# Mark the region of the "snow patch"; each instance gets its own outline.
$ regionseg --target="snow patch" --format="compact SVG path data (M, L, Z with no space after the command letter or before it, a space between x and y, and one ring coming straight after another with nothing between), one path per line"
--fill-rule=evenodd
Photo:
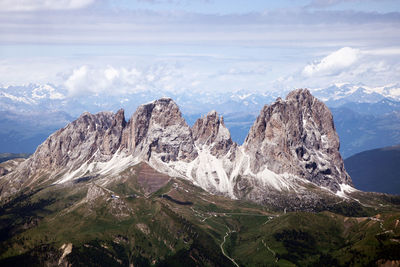
M357 191L357 189L356 189L351 186L347 184L341 184L339 185L341 190L336 192L336 195L343 198L347 198L349 197L345 194L347 193L351 193Z
M400 88L397 88L389 90L391 96L400 97Z
M224 194L228 194L231 198L235 199L236 198L233 193L233 185L225 170L224 159L213 156L210 151L208 146L204 146L200 148L197 146L198 157L189 163L181 161L174 161L167 163L163 162L155 157L151 157L149 164L154 168L171 176L180 177L190 181L208 191L214 190Z
M262 182L263 186L268 187L272 187L279 191L285 190L289 190L290 188L294 188L294 183L290 181L291 175L286 173L282 174L278 174L272 171L267 168L265 168L261 171L257 173L253 173L250 166L250 160L251 162L250 156L246 153L242 147L238 150L238 160L235 164L235 168L232 173L231 176L232 179L238 175L244 175L248 176L253 177L261 182Z
M34 101L27 98L22 97L18 97L4 92L2 92L3 96L2 97L8 98L12 100L13 101L17 102L21 102L29 105L31 104L35 104L35 102Z
M123 153L118 150L109 161L105 162L98 162L94 161L89 163L90 159L84 163L77 169L73 171L66 173L62 178L52 184L61 184L81 177L87 175L105 175L114 174L118 173L131 166L139 163L140 161L136 158L131 155L127 155Z
M236 96L241 100L243 100L251 96L252 95L250 92L249 94L237 95Z
M195 179L192 177L202 188L208 188L212 187L223 193L227 193L234 198L233 190L233 186L226 173L222 160L217 158L211 154L209 150L203 148L198 151L199 155L197 159L197 164L196 168L191 169L194 170L196 175ZM192 170L188 175L192 176Z
M72 245L73 247L72 243L67 243L69 244L63 244L60 249L64 252L63 253L58 262L58 265L61 265L62 262L65 257L72 252Z

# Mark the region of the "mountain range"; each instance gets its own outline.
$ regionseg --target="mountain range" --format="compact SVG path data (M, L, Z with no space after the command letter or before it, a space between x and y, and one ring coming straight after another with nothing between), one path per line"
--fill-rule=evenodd
M250 130L244 143L240 146L232 140L223 118L214 111L197 120L191 128L187 125L176 103L170 98L164 98L139 106L127 123L122 109L117 112L83 113L79 118L53 134L42 144L30 158L23 163L1 183L1 200L21 190L28 185L45 183L62 184L88 175L95 177L105 174L114 174L129 166L144 161L157 170L172 176L180 177L191 181L209 192L225 195L235 199L245 198L260 203L266 203L280 207L292 196L308 198L310 209L322 199L309 188L314 185L323 186L327 190L326 194L342 194L351 189L352 182L345 169L339 151L339 139L335 130L332 116L328 108L307 90L300 89L291 92L285 100L279 98L269 106L265 105ZM297 209L296 202L291 207ZM43 175L49 177L43 180Z
M289 93L285 99L279 98L269 105L264 105L249 131L242 146L233 141L223 118L214 110L199 118L189 127L178 106L171 98L162 98L139 106L128 121L122 108L116 112L83 113L76 119L49 136L28 159L12 159L0 164L0 168L4 171L0 177L0 262L1 266L19 266L26 263L36 266L231 266L295 265L352 266L400 264L400 200L398 196L363 192L355 188L339 152L339 141L332 115L327 106L304 88Z
M9 152L18 153L22 152L33 153L38 145L45 140L48 135L76 118L85 111L94 113L104 110L116 111L122 106L127 114L132 114L141 103L152 101L163 96L161 92L149 91L103 97L97 95L85 96L70 96L66 90L50 84L41 85L31 84L22 86L3 86L0 90L0 112L3 116L0 120L0 145L2 152ZM312 89L313 94L324 101L332 109L337 131L341 139L341 153L346 158L359 152L370 149L393 145L400 142L399 129L399 115L400 109L399 86L393 85L371 88L361 84L357 85L349 84L337 84L324 89ZM192 126L196 119L210 110L216 110L224 116L226 126L230 130L233 141L242 144L251 126L264 104L273 102L275 98L285 96L288 92L267 91L263 93L256 93L249 91L243 90L230 93L212 93L190 92L176 93L170 92L169 95L176 100L188 124Z

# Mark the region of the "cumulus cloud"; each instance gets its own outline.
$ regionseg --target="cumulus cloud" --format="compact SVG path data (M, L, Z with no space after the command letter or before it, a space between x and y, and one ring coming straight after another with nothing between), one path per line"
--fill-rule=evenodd
M67 89L70 96L74 96L88 94L100 94L104 93L113 94L125 93L130 90L138 90L139 80L141 73L133 67L132 69L122 68L117 69L111 66L108 66L104 68L95 68L84 65L74 69L70 75L67 78L64 84L65 88Z
M79 66L71 71L67 76L63 85L68 90L68 95L72 97L90 94L91 95L117 95L135 93L156 90L154 91L177 92L184 90L189 85L196 87L198 84L193 84L195 81L195 75L188 73L176 66L160 64L160 65L155 64L144 68L133 68L108 66L104 67L94 67L86 65Z
M361 53L359 49L355 49L350 47L345 47L333 52L319 61L314 62L305 66L302 72L303 76L309 77L317 75L318 76L325 76L336 75L347 69L347 68L351 66L359 60L361 56Z
M300 66L292 73L288 72L286 75L279 79L275 79L273 83L273 88L282 88L287 90L300 87L313 88L322 88L334 83L341 83L345 82L354 84L361 83L371 86L380 86L384 84L398 83L399 79L400 67L398 49L395 47L391 47L375 49L362 49L345 47L325 55L312 63Z
M0 11L20 11L24 12L44 10L65 10L78 9L86 7L93 3L96 0L0 0Z

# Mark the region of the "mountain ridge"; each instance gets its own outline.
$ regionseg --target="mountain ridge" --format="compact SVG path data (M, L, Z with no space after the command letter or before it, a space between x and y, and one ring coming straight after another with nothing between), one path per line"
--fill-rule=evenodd
M240 146L233 142L221 116L214 111L200 118L189 128L177 105L170 99L161 99L142 105L126 122L123 110L93 114L84 113L78 119L51 135L28 160L16 159L0 163L9 173L0 177L0 266L20 266L29 263L36 266L260 266L268 265L325 266L340 266L394 264L399 263L400 197L391 195L365 192L353 189L345 173L335 174L334 169L340 170L342 162L340 157L332 161L324 160L337 157L339 142L329 109L305 90L297 90L287 99L279 99L261 110L245 145ZM276 159L276 166L270 164L269 157ZM305 172L304 177L298 177L298 172Z
M327 194L343 195L345 190L351 190L351 180L344 168L342 159L339 152L339 140L335 130L331 113L324 103L318 100L305 88L292 91L285 100L278 98L276 102L264 107L249 133L245 143L241 147L231 140L229 131L224 125L223 119L214 111L196 121L192 128L188 126L175 102L170 98L163 98L140 106L126 123L123 109L116 113L102 112L96 114L84 113L76 120L53 134L40 146L32 156L1 182L2 197L15 193L27 186L48 181L58 184L89 175L104 175L104 183L108 182L105 177L141 161L147 162L155 169L171 176L184 178L212 193L228 195L232 198L246 198L255 202L272 204L278 201L272 196L284 191L286 195L310 196L318 202L320 198L315 196ZM328 191L316 193L307 189L309 183Z
M0 113L4 116L0 120L0 152L32 153L51 133L77 118L85 111L96 113L103 110L111 110L115 112L122 106L127 114L133 114L139 105L161 97L166 93L160 91L148 90L144 92L132 92L122 95L112 95L105 97L93 95L80 98L69 96L66 90L60 86L49 84L31 84L20 86L1 86L0 91ZM399 126L397 118L393 114L387 119L387 113L400 111L399 85L393 84L377 87L358 84L343 83L321 88L311 89L312 93L327 104L332 110L342 144L341 149L342 156L346 157L365 150L396 144L400 142L400 138L396 135L396 131ZM180 92L167 92L175 100L188 122L191 126L199 116L207 114L209 110L217 109L220 114L224 115L226 127L230 130L232 138L237 143L242 144L253 122L265 103L271 103L279 96L283 97L287 94L287 90L278 92L274 91L256 92L249 90L240 90L232 92L194 92L190 91ZM339 113L343 113L348 108L359 114L355 121L347 116L342 117ZM383 125L376 125L373 129L382 129L371 132L365 125L384 120ZM353 133L358 131L363 136L360 141ZM373 119L369 118L374 115Z
M345 159L345 164L347 169L354 179L354 183L360 190L387 193L400 195L400 181L399 183L400 172L398 167L400 163L400 143L399 145L364 151Z

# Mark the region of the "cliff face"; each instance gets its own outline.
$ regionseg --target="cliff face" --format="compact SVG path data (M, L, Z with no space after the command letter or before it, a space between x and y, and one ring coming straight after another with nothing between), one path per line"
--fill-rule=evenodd
M115 115L110 112L103 112L96 114L84 113L76 120L53 134L42 144L38 148L30 159L32 163L32 170L39 169L50 169L68 166L77 162L82 162L90 159L97 150L103 148L104 138L108 132L112 131L111 127L114 119ZM112 151L106 151L110 153Z
M168 98L164 98L148 104L140 106L132 116L123 134L121 146L129 153L136 155L146 155L148 161L155 154L164 162L176 161L179 160L187 162L193 160L197 155L194 146L191 130L184 120L178 107L172 99Z
M232 140L229 131L224 124L222 116L220 118L216 111L210 111L206 116L201 118L196 121L192 128L193 137L197 146L201 147L208 146L211 152L211 154L218 157L224 155L235 145Z
M326 105L311 95L308 90L300 89L291 92L285 100L279 99L274 103L264 107L251 129L244 143L244 148L251 158L251 170L256 173L265 168L279 174L290 173L306 179L318 185L327 187L334 191L340 190L340 183L351 184L351 180L344 167L343 161L339 152L339 138L335 130L332 116Z
M102 177L105 183L127 167L142 161L147 162L154 168L171 176L177 176L190 180L208 191L218 194L225 194L235 198L246 198L260 202L273 195L272 191L289 190L299 191L305 181L330 189L334 193L341 190L341 184L351 185L351 180L344 168L343 161L339 152L339 139L335 130L331 113L324 104L312 96L308 90L299 89L290 93L285 100L279 99L270 105L265 105L251 129L242 147L233 142L222 118L214 110L198 120L191 128L187 125L176 103L171 98L163 98L140 106L127 123L125 120L124 111L120 109L117 113L103 112L96 114L84 113L75 121L50 136L29 159L20 164L15 170L0 181L1 196L11 195L23 188L40 183L65 183L83 176Z

